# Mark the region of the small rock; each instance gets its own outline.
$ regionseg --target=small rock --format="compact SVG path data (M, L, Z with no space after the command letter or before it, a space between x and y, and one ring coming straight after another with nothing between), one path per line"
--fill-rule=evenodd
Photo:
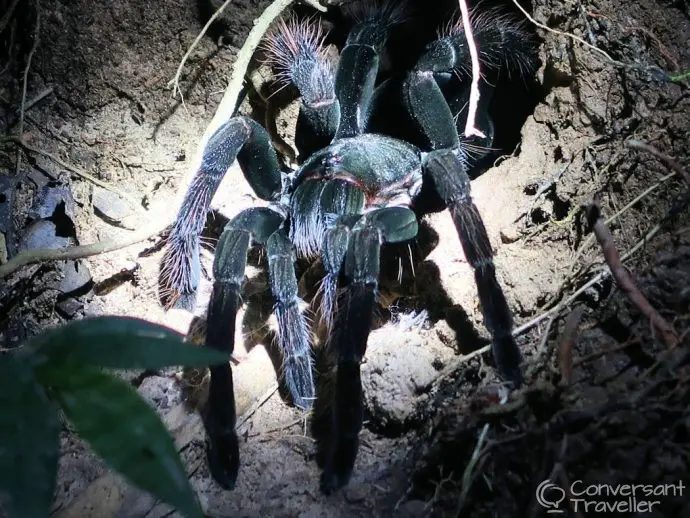
M352 484L344 489L344 496L346 500L350 503L356 503L364 501L367 497L370 491L370 487L368 485L358 484Z
M66 261L62 269L63 276L56 288L64 294L71 294L86 289L92 282L92 278L88 267L85 261L81 260L75 261Z
M20 251L39 248L59 249L70 245L71 239L64 237L56 236L56 225L52 222L48 220L38 220L29 226L20 240L19 247Z
M75 298L71 297L64 300L60 301L56 304L56 308L59 314L65 318L69 319L73 319L77 314L84 306L82 301Z
M111 224L120 226L124 219L133 214L134 209L129 202L113 192L99 187L94 187L92 197L92 201L96 214L107 222Z
M28 215L31 219L50 219L57 215L55 212L61 209L61 204L65 214L69 219L74 220L76 213L76 205L70 188L65 185L56 185L47 184L41 190Z
M182 398L181 389L174 379L166 377L156 376L150 376L145 378L139 387L138 391L142 398L151 405L158 408L165 409L169 408L181 402Z

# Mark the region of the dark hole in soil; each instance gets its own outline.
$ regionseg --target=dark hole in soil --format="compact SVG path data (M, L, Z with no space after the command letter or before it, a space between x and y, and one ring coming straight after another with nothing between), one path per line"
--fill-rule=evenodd
M56 226L56 236L61 237L67 237L72 238L76 236L76 228L71 218L66 214L65 207L65 202L63 201L57 205L50 219Z
M571 205L570 201L561 199L557 196L554 196L552 202L553 200L553 215L556 220L560 220L565 219L568 215L571 209Z
M550 217L549 213L540 207L536 207L538 208L533 209L530 215L531 220L533 224L537 225L545 223L549 221Z

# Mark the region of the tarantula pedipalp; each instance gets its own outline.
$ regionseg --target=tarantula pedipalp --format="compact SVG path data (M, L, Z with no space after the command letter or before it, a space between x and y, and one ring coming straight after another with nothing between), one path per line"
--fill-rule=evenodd
M195 293L201 272L199 257L200 236L212 198L223 177L236 159L253 191L270 205L243 211L227 224L218 242L213 268L214 284L208 311L206 345L228 352L233 352L235 324L249 248L256 245L267 249L270 284L283 359L283 379L295 405L309 409L316 397L308 325L301 306L294 266L296 255L321 258L324 268L320 313L329 325L329 344L337 358L335 389L329 408L329 432L326 436L321 487L326 493L347 484L353 470L363 418L363 403L360 368L372 322L379 276L379 256L382 244L410 241L417 235L420 190L428 183L451 212L468 263L473 267L485 325L492 335L492 350L500 375L516 385L521 385L520 354L511 334L512 316L495 274L491 247L483 222L470 194L468 146L478 143L459 136L469 91L462 71L468 67L469 57L461 24L450 25L429 45L409 72L380 81L379 58L391 29L402 21L396 4L374 4L361 3L335 71L325 59L320 26L312 21L280 21L267 40L266 48L279 77L295 85L302 97L295 138L302 163L296 171L283 170L266 131L254 120L240 116L231 118L209 139L200 165L184 198L164 256L161 283L170 295L186 299ZM494 127L487 111L495 78L505 69L526 73L534 64L528 40L520 26L507 17L473 16L474 29L483 63L482 102L479 107L479 123L487 138L479 143L489 148ZM232 372L229 366L212 367L206 423L209 440L208 458L213 477L227 489L235 485L239 463ZM406 114L416 130L405 137L389 121L391 106Z

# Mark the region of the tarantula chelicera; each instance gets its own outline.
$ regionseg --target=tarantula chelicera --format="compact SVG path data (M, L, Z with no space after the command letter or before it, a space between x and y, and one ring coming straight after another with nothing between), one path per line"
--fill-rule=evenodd
M170 235L162 267L161 285L173 296L186 297L195 292L201 273L199 254L200 237L214 192L236 159L255 194L271 204L242 211L225 226L217 245L213 267L214 283L208 311L206 345L232 354L236 320L249 247L260 246L267 250L270 284L283 359L283 380L295 405L310 409L316 396L309 326L301 307L295 270L296 256L319 258L326 273L321 283L320 313L330 329L328 343L337 358L334 395L329 405L330 430L326 440L321 488L327 493L346 484L353 470L364 413L360 369L372 323L379 277L379 258L382 244L415 240L421 210L416 204L422 189L431 190L452 214L466 259L473 268L484 321L492 337L492 351L500 376L516 385L521 385L520 353L512 336L512 316L495 275L491 246L482 219L471 198L468 171L479 147L490 148L494 132L488 109L495 81L502 72L528 74L534 67L532 47L520 24L496 12L473 16L474 33L482 64L481 95L477 120L486 139L462 137L467 112L470 58L462 23L449 24L418 58L411 70L391 74L383 82L379 76L379 61L390 31L404 21L398 4L363 2L349 12L354 21L335 68L326 57L320 25L314 20L278 22L266 40L267 55L278 76L296 87L302 97L295 140L301 159L297 170L283 169L266 130L249 117L234 116L215 132L205 148L202 164L191 182ZM231 367L212 366L207 418L209 464L214 478L227 489L235 486L239 457ZM402 138L399 127L389 120L393 111L405 115L412 129Z

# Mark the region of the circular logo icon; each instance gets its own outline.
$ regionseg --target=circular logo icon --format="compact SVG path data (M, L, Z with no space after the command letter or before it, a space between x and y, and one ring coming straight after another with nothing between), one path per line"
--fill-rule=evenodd
M560 503L564 500L566 495L564 490L555 484L551 480L547 479L540 483L536 490L536 498L538 503L545 508L546 508L548 513L563 513L563 510L558 509Z

